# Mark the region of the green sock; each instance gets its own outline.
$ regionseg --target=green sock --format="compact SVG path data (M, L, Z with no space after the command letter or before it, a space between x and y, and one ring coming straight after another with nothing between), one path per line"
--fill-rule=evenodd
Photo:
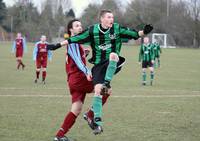
M146 72L143 72L142 74L143 82L146 82Z
M152 71L151 70L150 75L151 81L153 81L154 77L154 72Z
M94 96L93 99L92 104L94 115L94 119L100 119L102 118L102 96ZM102 125L102 121L101 120L99 121L100 120L96 121L94 120L94 121L96 124L101 126Z
M108 67L106 71L105 80L107 81L111 81L115 72L117 68L117 62L115 61L109 61L109 63Z
M160 67L160 60L158 58L158 67Z

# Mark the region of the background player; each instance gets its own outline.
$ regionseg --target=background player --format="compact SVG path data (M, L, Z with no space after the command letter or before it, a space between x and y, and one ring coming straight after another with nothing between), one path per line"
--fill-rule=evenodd
M52 55L51 51L47 50L47 47L48 43L46 42L46 38L47 39L45 35L42 35L39 42L36 43L33 51L33 60L35 61L36 69L36 78L34 82L37 83L38 81L41 69L42 69L42 83L45 84L46 82L45 83L46 75L46 71L48 59L51 61L52 59Z
M144 37L144 43L141 44L139 55L139 63L142 62L142 85L146 85L146 68L149 68L150 72L150 76L151 80L150 81L150 85L154 84L153 83L154 75L154 69L153 65L154 61L154 57L153 44L151 44L149 43L149 39L148 37Z
M17 64L17 69L21 68L20 67L21 65L23 70L25 67L24 63L22 61L24 51L25 52L27 52L27 50L25 38L22 37L21 33L17 33L17 36L13 44L12 51L13 54L15 52Z

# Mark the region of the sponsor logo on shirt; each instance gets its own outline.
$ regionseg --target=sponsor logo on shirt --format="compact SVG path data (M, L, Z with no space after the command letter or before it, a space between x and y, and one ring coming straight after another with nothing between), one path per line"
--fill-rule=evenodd
M109 47L110 49L112 45L110 44L103 44L98 47L102 50L107 50Z

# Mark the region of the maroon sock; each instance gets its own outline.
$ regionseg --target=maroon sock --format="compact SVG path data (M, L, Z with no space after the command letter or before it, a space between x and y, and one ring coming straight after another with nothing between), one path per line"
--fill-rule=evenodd
M92 120L94 118L94 114L92 110L90 109L87 113L88 118ZM104 105L105 104L107 100L110 95L106 94L108 95L103 95L102 100L102 105Z
M36 78L39 79L39 77L40 71L36 71Z
M75 122L77 117L74 113L70 112L66 115L66 116L63 123L61 127L57 133L56 136L59 137L63 137L69 130L73 125Z
M17 68L18 70L21 64L21 60L17 60Z
M46 75L46 71L43 71L42 74L42 80L45 81Z

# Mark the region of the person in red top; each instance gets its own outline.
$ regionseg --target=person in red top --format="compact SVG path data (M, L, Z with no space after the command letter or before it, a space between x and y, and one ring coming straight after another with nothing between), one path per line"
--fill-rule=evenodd
M52 58L52 54L51 51L47 50L47 47L48 43L46 42L46 38L47 39L45 35L42 35L39 42L36 43L33 51L33 60L35 61L36 67L36 76L35 83L39 82L38 81L41 68L42 68L42 83L45 84L46 74L47 62L48 58L51 62Z
M86 56L88 52L88 50L83 48L81 44L71 43L73 44L69 44L66 48L66 67L67 79L70 92L72 100L72 104L71 109L67 114L60 128L56 134L54 141L70 141L68 137L64 136L70 129L74 124L76 120L82 109L83 105L86 95L86 93L92 93L94 88L94 86L92 82L92 77L90 69L86 67ZM69 22L67 27L69 36L74 36L81 32L82 32L82 26L80 21L76 19L74 19ZM63 43L59 43L55 45L49 45L46 47L50 50L54 50L61 47ZM102 104L104 104L105 103L108 97L109 96L105 95ZM94 123L92 123L87 123L89 124L92 129L94 127L91 127L96 125L91 125ZM91 111L91 115L93 114ZM92 116L91 119L93 118Z
M17 69L21 68L20 67L21 65L23 70L25 67L24 62L23 64L22 59L24 51L27 52L26 44L25 40L22 36L21 33L17 33L17 36L13 44L12 51L13 54L15 52L17 63Z

